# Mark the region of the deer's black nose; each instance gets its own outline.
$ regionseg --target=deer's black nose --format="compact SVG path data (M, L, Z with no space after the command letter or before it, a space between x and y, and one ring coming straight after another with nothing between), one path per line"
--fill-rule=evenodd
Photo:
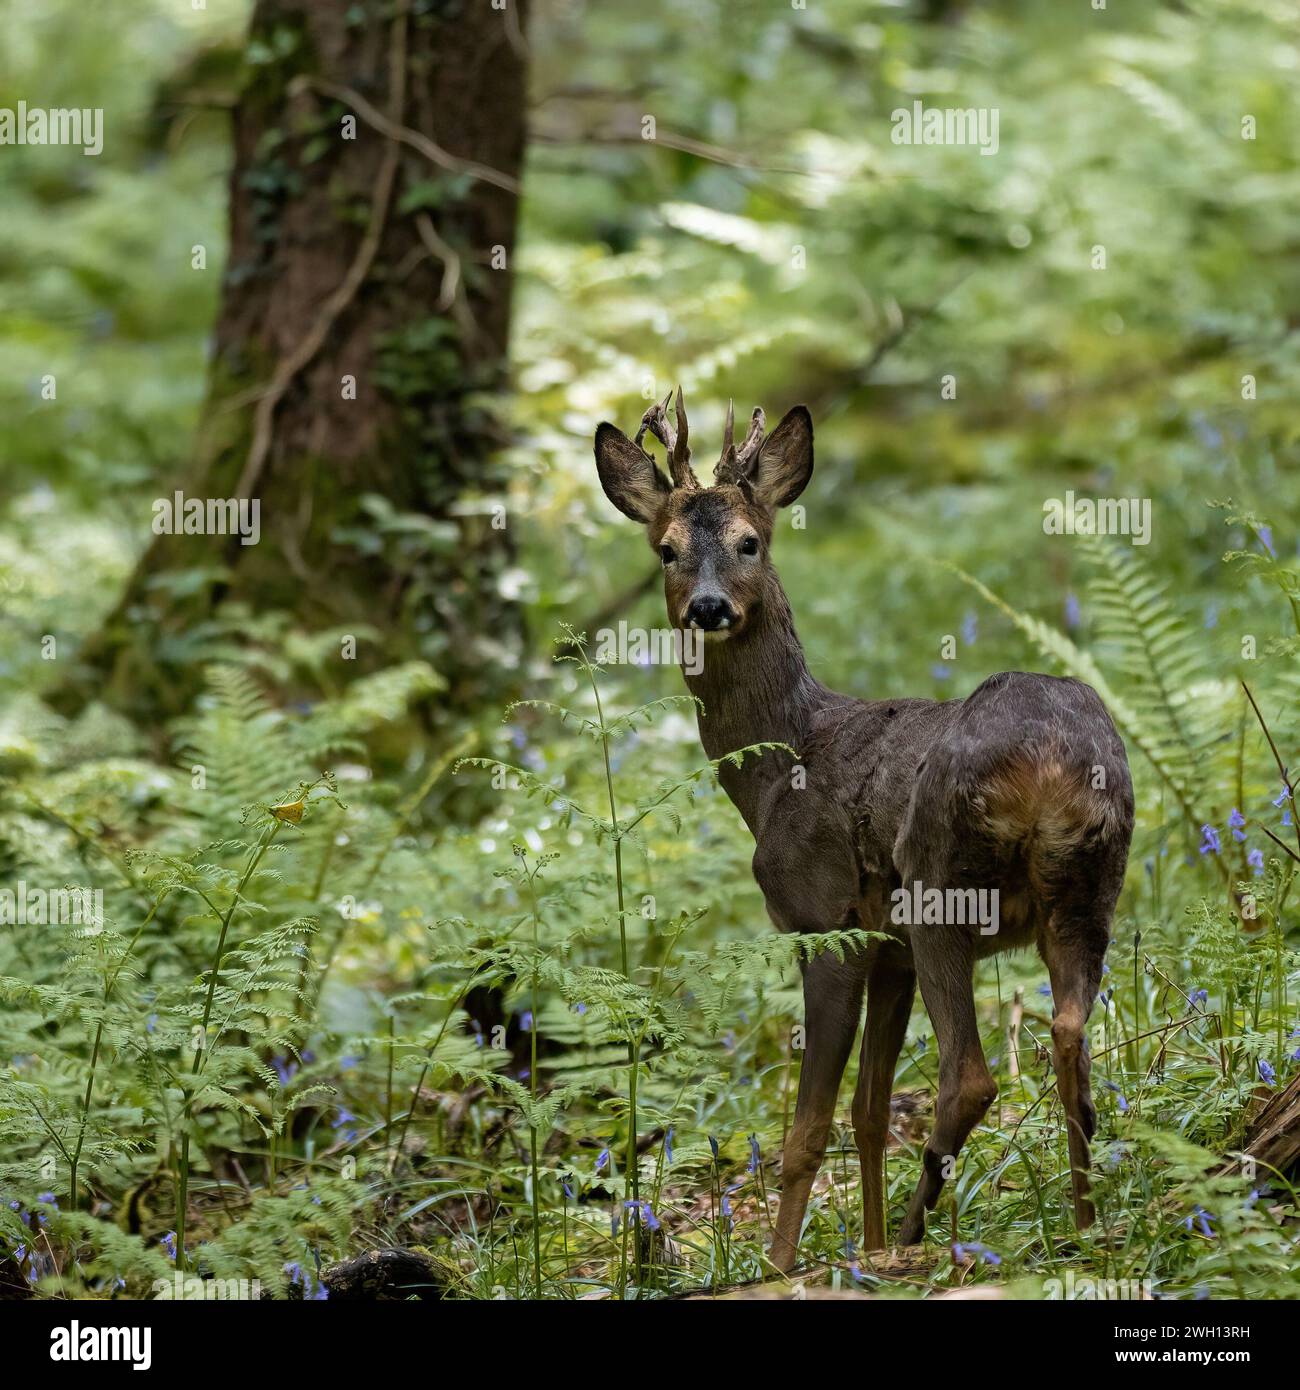
M706 631L713 631L730 627L735 618L735 613L725 598L720 595L701 595L693 598L688 606L686 617L688 626Z

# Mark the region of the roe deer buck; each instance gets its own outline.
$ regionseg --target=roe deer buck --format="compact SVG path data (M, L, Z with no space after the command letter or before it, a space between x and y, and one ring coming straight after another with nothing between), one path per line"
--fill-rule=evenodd
M1124 746L1097 693L1075 680L1018 672L994 674L964 700L897 699L865 701L832 692L810 675L787 600L769 557L775 511L800 496L813 470L813 429L808 409L795 406L767 438L761 409L737 449L730 406L714 486L702 487L691 468L685 403L678 387L675 429L663 402L646 412L634 441L606 422L595 433L595 455L602 488L619 511L644 525L662 560L669 621L706 633L707 657L687 686L700 701L699 736L711 759L764 740L796 749L803 775L795 778L789 754L767 754L721 770L721 783L757 840L752 869L775 925L783 931L815 932L859 926L891 936L841 960L820 952L802 968L807 1032L794 1121L787 1139L772 1259L782 1271L793 1267L811 1185L824 1156L841 1078L857 1029L865 987L867 1012L852 1118L861 1162L866 1250L885 1245L884 1158L895 1069L918 981L941 1053L935 1120L899 1241L917 1244L962 1144L997 1096L979 1038L972 981L975 960L999 951L1036 944L1049 972L1053 995L1053 1062L1066 1118L1074 1213L1080 1229L1093 1220L1087 1172L1095 1122L1085 1025L1097 993L1132 830L1133 798ZM903 926L891 920L891 893L917 884L953 895L997 889L996 934L952 920ZM666 449L671 483L640 444L648 430Z

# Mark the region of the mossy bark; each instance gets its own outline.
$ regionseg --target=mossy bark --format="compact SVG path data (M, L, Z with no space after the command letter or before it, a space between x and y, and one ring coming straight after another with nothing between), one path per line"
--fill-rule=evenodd
M470 0L416 0L406 8L367 0L257 0L246 53L247 79L234 115L229 254L214 337L208 392L191 466L164 495L206 499L245 496L259 502L261 535L255 546L223 535L156 535L115 610L59 695L64 708L100 697L139 718L164 718L185 708L197 685L211 638L234 632L255 641L268 612L284 611L306 630L358 627L357 657L362 667L422 654L450 679L449 697L467 705L494 690L518 633L517 616L499 596L495 577L508 559L508 535L464 499L500 495L493 459L504 441L497 408L504 382L520 167L524 148L525 65L519 0L504 10ZM328 331L279 396L255 466L258 398L326 319ZM331 318L328 309L364 257L368 233L374 240L364 275ZM451 158L441 165L412 145L422 136ZM357 112L352 93L391 126L386 132ZM396 162L386 197L381 183L384 160ZM417 137L393 140L393 120Z

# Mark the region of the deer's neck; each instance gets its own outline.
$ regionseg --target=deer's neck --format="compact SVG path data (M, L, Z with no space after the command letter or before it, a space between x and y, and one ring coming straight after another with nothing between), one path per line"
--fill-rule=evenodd
M760 606L743 632L725 641L707 640L699 674L683 671L689 691L705 706L698 716L701 743L712 760L758 742L780 742L800 752L816 711L838 698L811 675L794 625L788 599L773 575ZM720 781L756 835L761 794L774 778L789 779L792 759L775 751L746 759L743 768L723 767Z

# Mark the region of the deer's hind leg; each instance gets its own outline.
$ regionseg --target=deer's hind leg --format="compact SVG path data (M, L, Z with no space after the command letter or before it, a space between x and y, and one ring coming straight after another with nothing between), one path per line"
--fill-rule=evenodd
M1099 900L1091 890L1074 889L1052 906L1041 933L1040 950L1048 968L1053 994L1053 1063L1066 1122L1073 1204L1077 1228L1086 1230L1096 1217L1090 1195L1090 1143L1096 1127L1090 1080L1091 1064L1085 1026L1098 993L1114 907L1114 894Z
M773 1266L786 1273L796 1264L800 1233L813 1181L825 1156L840 1083L857 1030L866 973L866 958L862 953L848 954L842 962L827 950L804 965L805 1049L800 1074L794 1121L784 1147L781 1194L771 1255Z
M939 1048L939 1086L935 1109L935 1121L923 1152L921 1175L898 1236L901 1244L919 1244L925 1233L925 1213L936 1205L946 1177L951 1176L961 1147L996 1098L997 1090L982 1050L973 993L974 941L967 927L938 924L914 926L911 936L916 973ZM925 879L928 888L937 879Z

